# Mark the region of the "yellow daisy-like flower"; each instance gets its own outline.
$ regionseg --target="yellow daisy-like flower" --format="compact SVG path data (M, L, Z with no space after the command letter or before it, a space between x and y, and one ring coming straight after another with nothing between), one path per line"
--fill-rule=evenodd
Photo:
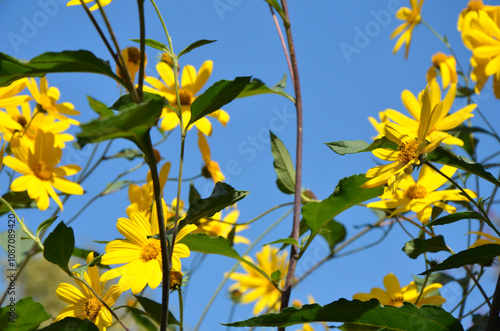
M442 305L446 300L439 295L428 295L432 292L442 287L442 284L435 283L425 287L421 296L417 304L417 300L420 294L414 281L402 288L397 278L394 274L391 273L384 277L384 285L386 290L379 288L373 288L369 294L365 293L354 294L353 299L357 299L363 301L368 301L373 298L379 300L380 304L384 306L388 305L398 307L402 306L404 302L409 302L415 304L419 307L423 305Z
M374 139L382 138L384 135L384 128L386 123L390 122L385 113L385 111L381 111L380 110L379 115L380 122L378 122L375 118L370 116L368 119L377 132L377 136L373 137L371 138Z
M237 289L243 293L240 303L244 304L256 301L253 310L253 314L257 315L267 308L269 308L273 311L278 311L280 304L281 295L279 290L267 279L254 269L244 264L240 264L247 273L233 273L228 277L237 282L229 287L229 292ZM268 245L263 247L261 251L256 254L257 261L256 263L249 257L244 257L256 265L270 276L274 272L278 270L281 272L280 288L284 286L288 265L287 252L278 255L278 249Z
M126 214L130 217L132 212L135 211L141 213L148 221L151 215L151 211L154 201L154 195L153 182L151 176L151 172L148 170L146 183L144 185L140 186L134 184L130 184L128 192L129 200L131 204L126 208ZM161 190L163 191L169 172L171 166L170 162L166 162L161 168L159 173L160 185Z
M463 146L462 140L445 132L454 129L468 119L475 116L471 113L477 106L473 104L468 105L450 115L449 112L454 102L456 94L456 83L451 85L444 99L441 101L441 90L437 82L433 80L428 85L430 105L433 115L433 123L430 127L425 138L431 142L441 141L446 144ZM420 125L422 116L422 98L424 91L420 92L418 100L410 91L406 90L401 95L402 101L412 118L392 109L387 109L384 114L388 119L393 121L413 134L417 136Z
M237 210L233 210L227 214L223 219L221 216L221 212L214 214L211 218L207 219L200 219L198 229L195 233L205 233L213 237L221 236L222 237L227 238L238 218L241 213ZM234 239L234 243L238 244L239 243L250 244L249 239L235 234ZM237 226L235 232L237 233L248 228L248 225L244 225L240 226Z
M106 281L121 276L120 280L118 284L125 290L131 289L134 294L136 294L143 290L147 285L153 289L157 288L160 284L162 280L162 261L160 241L153 238L148 238L148 236L153 236L159 233L157 212L154 205L150 223L142 214L136 212L132 212L130 218L120 218L117 222L117 229L126 239L114 240L107 244L101 263L106 265L125 264L125 265L110 270L104 273L101 277L101 281ZM186 245L178 242L188 234L198 228L194 225L190 224L183 227L176 237L172 258L172 270L181 270L181 263L180 258L189 257L190 251ZM163 209L166 210L165 204Z
M428 86L422 94L420 106L421 110L417 134L412 130L393 123L387 123L384 128L384 135L398 146L397 150L383 148L379 148L372 151L375 156L383 160L391 161L392 163L375 167L368 170L366 176L369 180L362 185L363 188L371 188L380 186L388 183L390 188L394 193L398 184L405 174L411 174L414 166L420 165L419 157L421 154L430 152L439 146L441 140L429 142L425 139L439 117L440 111L431 111L431 95ZM438 104L435 108L439 108Z
M28 81L24 78L16 81L5 87L0 87L0 108L14 107L22 104L32 99L27 95L18 95L26 86L26 81Z
M74 125L79 125L79 122L66 116L67 115L79 115L81 112L76 111L71 103L68 102L56 103L60 97L60 93L59 89L53 86L49 88L46 77L42 77L40 80L40 89L35 79L31 78L27 81L26 85L35 101L37 102L36 111L47 112L59 120L67 122Z
M496 244L500 245L500 238L494 236L490 234L484 232L474 231L470 231L472 232L468 232L468 234L476 234L485 238L478 238L474 244L469 247L471 248L478 247L483 245L492 244ZM500 261L500 256L498 258Z
M428 83L436 79L437 75L437 69L441 73L443 89L447 89L450 84L450 82L454 84L458 84L458 79L456 69L456 62L455 58L451 55L448 56L442 52L438 52L432 56L432 65L429 69L426 76Z
M191 117L191 105L196 98L196 95L207 81L212 72L213 62L209 60L204 62L197 73L195 68L190 65L186 65L183 69L181 80L179 87L179 96L181 107L181 111L184 125L187 125ZM152 77L146 77L145 80L153 87L144 86L144 91L158 94L164 96L173 107L177 107L177 100L175 90L175 82L173 70L166 62L161 62L157 64L156 68L163 82L156 78ZM171 130L178 126L180 122L176 113L169 108L164 108L161 116L162 120L160 127L165 131ZM211 135L212 131L212 126L210 122L207 118L203 117L194 123L197 128L206 135ZM219 110L207 115L218 119L224 127L229 120L229 116L224 110Z
M472 19L481 20L484 15L488 16L495 20L500 19L500 6L496 6L484 5L483 0L472 0L468 2L467 8L463 9L459 15L457 23L457 30L462 32L462 37L464 44L469 48L470 44L465 37L468 33L471 28Z
M478 94L487 80L489 76L494 76L493 85L494 92L496 97L500 99L500 16L493 20L488 14L482 14L479 18L471 17L470 29L464 32L465 45L474 52L470 62L474 68L471 78L477 82L475 89Z
M92 3L96 2L95 3L92 7L89 8L91 12L99 8L98 4L96 3L99 1L100 5L103 7L111 3L112 1L113 0L83 0L85 4ZM67 3L66 7L77 5L81 5L81 1L79 0L72 0Z
M56 322L67 317L75 317L81 319L88 319L98 327L100 331L104 331L113 324L111 313L87 287L80 280L75 280L79 288L67 283L61 283L58 287L56 291L57 296L63 301L70 304L61 311L54 321ZM96 266L88 267L84 275L84 279L104 302L110 307L117 301L122 292L120 285L114 285L110 287L108 291L103 294L104 283L99 283L99 273ZM94 254L92 251L87 257L87 263L91 262L94 258ZM80 266L75 264L74 268Z
M213 179L214 183L220 182L225 180L225 177L221 171L219 165L216 161L211 160L211 155L210 148L208 144L207 140L204 135L198 130L198 144L205 166L202 172L205 177Z
M405 57L406 59L408 57L409 49L411 41L413 31L416 25L421 24L421 8L424 0L410 0L411 8L403 7L398 10L396 14L396 18L405 22L397 27L393 32L390 37L392 39L398 35L400 35L393 49L394 54L400 49L403 44L406 44Z
M436 206L446 211L451 214L456 212L456 208L445 203L441 200L454 201L467 201L466 197L462 195L460 190L452 189L437 191L436 190L446 183L447 179L426 165L422 165L417 182L409 175L405 176L398 185L398 190L394 193L387 189L382 196L380 201L370 203L366 206L370 208L387 209L395 209L389 217L404 213L411 210L417 213L417 217L423 224L427 224L432 214L432 206ZM451 178L457 169L449 166L443 166L440 171ZM465 191L473 198L478 197L473 191L466 189Z
M17 178L11 183L11 191L23 191L27 190L30 198L35 200L40 210L46 210L49 206L49 196L53 198L62 211L63 207L62 203L54 188L68 194L82 195L84 191L81 186L64 178L66 176L74 175L82 169L75 164L57 167L62 155L61 148L54 148L54 135L50 132L39 131L36 136L33 150L22 144L20 140L15 138L10 143L11 150L15 157L7 156L4 159L4 164L15 171L24 175Z
M136 47L128 47L123 49L121 53L132 81L133 82L135 81L135 77L137 73L140 69L140 62L141 54L140 50ZM119 71L118 66L116 70L119 77L125 79L124 75ZM145 58L146 62L147 64L147 58Z
M58 121L51 115L38 112L33 115L32 114L30 106L28 102L21 104L21 111L16 107L6 107L6 112L0 111L0 123L2 123L3 129L0 125L0 131L4 133L7 141L10 141L15 133L32 149L34 148L34 144L37 132L40 130L46 132L52 132L54 135L54 147L60 148L64 148L66 142L73 141L74 137L70 134L64 133L70 126L70 124L66 122Z

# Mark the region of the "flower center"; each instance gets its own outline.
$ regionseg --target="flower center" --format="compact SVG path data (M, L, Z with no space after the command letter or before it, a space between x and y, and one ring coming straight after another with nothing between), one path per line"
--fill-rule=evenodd
M33 170L34 174L39 178L43 180L48 180L52 178L52 170L50 166L49 166L42 161L38 163Z
M176 270L172 270L170 274L170 289L173 290L180 289L182 284L182 279L183 275L182 272Z
M157 256L161 254L161 248L159 240L154 239L150 238L152 239L148 239L148 243L143 247L141 254L141 258L146 262L151 260L157 258Z
M476 11L481 10L484 8L484 4L483 4L482 0L471 0L468 4L468 6L467 7L469 11Z
M444 53L440 52L438 52L438 53L432 56L432 62L434 66L439 67L440 64L446 61L447 57Z
M141 54L140 50L136 47L129 47L127 48L128 56L128 62L130 62L137 65L140 61Z
M82 310L85 317L92 321L94 321L98 314L100 310L101 306L101 304L98 299L94 297L86 301L84 305L82 306Z
M181 105L187 105L187 106L191 105L193 96L193 94L190 90L186 89L180 89L179 92L179 98Z
M415 159L418 149L418 142L415 140L408 140L401 143L398 148L399 152L398 156L398 160L402 163L406 165L407 164L411 161Z
M426 189L424 186L417 184L415 184L411 186L406 190L406 197L411 200L416 199L421 199L426 197L427 193Z
M25 127L26 126L27 122L26 118L22 115L19 115L16 120L22 127Z
M415 10L414 9L408 18L408 22L412 24L419 24L421 21L421 16L419 12Z
M397 295L391 298L391 305L397 307L402 306L404 301L404 299L402 295Z

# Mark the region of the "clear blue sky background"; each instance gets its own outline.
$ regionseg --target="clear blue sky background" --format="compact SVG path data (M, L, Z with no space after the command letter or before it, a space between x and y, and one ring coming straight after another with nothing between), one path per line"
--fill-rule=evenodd
M444 45L423 25L416 27L408 60L404 60L404 50L392 56L393 42L388 37L400 23L394 16L396 8L409 5L408 1L363 1L290 1L289 5L304 99L304 163L303 186L312 190L321 200L332 193L339 180L347 176L364 172L376 163L371 155L338 156L329 150L323 143L338 140L370 140L376 133L366 118L390 107L405 112L400 96L405 88L416 94L426 86L425 75L431 64L431 56L438 51L446 51ZM171 35L176 53L197 39L213 39L219 41L192 52L181 59L182 65L191 64L198 68L207 59L214 60L214 71L207 85L219 80L251 75L271 85L277 83L288 69L267 4L263 1L233 0L187 1L158 1ZM278 123L274 133L284 141L294 158L295 129L294 106L286 99L272 95L237 100L224 108L232 117L226 129L214 121L214 133L209 139L213 159L219 162L229 185L252 193L237 205L241 212L240 221L249 220L275 205L291 201L291 197L283 194L276 187L268 131L272 123ZM46 51L86 49L106 60L112 60L82 9L77 7L65 8L65 0L18 1L4 0L0 2L0 51L21 59L29 59ZM403 286L409 283L412 275L424 271L424 259L411 260L400 250L409 237L396 225L383 243L367 251L332 260L314 273L294 291L292 297L305 302L309 293L322 305L382 285L382 278L390 272L395 273ZM127 190L97 200L72 225L76 234L77 246L103 251L104 247L91 240L111 240L121 235L116 230L116 220L124 215L128 205ZM82 113L78 119L85 122L97 117L88 107L86 94L110 105L119 97L120 89L109 78L86 74L54 74L48 76L49 84L61 89L61 100L73 103ZM234 262L228 258L209 256L191 279L187 296L186 330L193 328L212 293ZM463 45L456 29L456 20L466 1L425 1L422 17L448 39L463 66L468 69L470 53ZM86 191L84 196L70 199L60 219L67 220L85 203L101 190L114 176L139 163L119 160L104 162L83 185ZM134 46L130 39L139 38L136 5L134 0L115 0L106 9L121 47ZM223 290L202 325L201 330L220 330L219 322L226 322L231 304ZM377 218L371 211L359 207L340 215L337 220L345 224L349 237L361 230L355 226L373 223ZM197 138L194 130L188 134L185 177L198 175L202 162L196 143ZM482 111L496 127L499 122L498 103L491 93L490 82L478 101ZM319 237L298 265L298 275L327 254L327 245ZM179 147L177 130L160 149L161 155L173 164L171 175L177 175ZM448 244L456 251L465 249L466 223L443 229ZM147 37L167 43L160 24L150 3L146 1ZM241 233L252 240L287 210L280 208ZM90 152L90 146L80 151L66 151L61 163L85 164ZM448 311L460 301L461 293L455 283L443 288L442 293L448 301L444 306ZM291 228L290 216L264 239L262 244L288 236ZM21 211L32 229L51 214L51 210L42 213ZM147 75L156 76L156 50L148 49ZM213 188L212 180L200 179L194 183L203 196L207 196ZM480 135L480 156L484 157L496 143ZM373 231L350 248L356 248L377 240L382 232ZM239 320L250 317L252 305L238 307L235 317ZM176 190L174 182L168 182L165 191L166 202L171 202ZM111 153L133 145L125 140L112 143ZM486 275L485 288L491 294L496 271ZM145 179L146 167L129 178L135 180ZM237 174L228 174L227 165L238 163ZM483 185L480 195L488 197L492 189ZM464 107L464 100L457 99L452 111ZM2 178L1 194L8 190L5 174ZM474 126L485 126L478 115L473 120ZM194 261L193 257L182 262L185 269ZM183 187L183 198L187 201L188 185ZM148 291L156 300L160 291ZM246 246L238 245L237 250L242 253ZM287 91L293 93L289 79ZM452 275L463 277L462 270ZM446 254L435 254L439 258L446 258Z

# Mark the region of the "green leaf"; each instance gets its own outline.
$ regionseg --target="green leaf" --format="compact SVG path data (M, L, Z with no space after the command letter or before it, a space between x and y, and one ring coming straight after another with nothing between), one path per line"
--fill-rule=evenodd
M225 80L221 80L217 82L210 87L203 93L194 100L191 106L191 118L188 126L205 116L219 109L230 102L237 97L250 81L250 77L238 77L231 81Z
M88 102L89 102L89 106L101 117L113 116L114 114L112 110L109 107L103 103L89 96L87 96Z
M5 302L5 306L0 309L0 330L7 331L29 331L34 330L44 321L50 318L50 315L46 312L41 304L33 301L32 297L23 298L18 301L13 301L14 297L9 300L9 296Z
M68 227L61 221L54 230L48 236L44 242L44 248L43 255L46 260L57 265L71 277L71 273L68 267L68 263L74 249L74 245L75 241L72 227Z
M81 279L85 278L84 277L85 272L86 272L88 267L92 267L95 266L100 263L101 260L104 253L103 253L95 257L94 258L94 259L88 263L84 264L72 269L71 271L78 274Z
M178 55L178 59L179 58L183 55L186 54L199 47L216 42L216 40L209 40L203 39L194 42L181 51Z
M137 324L141 326L141 330L153 331L157 331L157 327L147 318L142 315L147 315L147 314L138 309L133 307L129 307L129 311L131 312L132 316Z
M2 198L6 200L10 204L14 210L28 208L35 208L36 204L35 200L31 199L26 191L19 192L15 192L11 191L3 195ZM6 205L0 204L0 215L11 212Z
M486 221L482 215L476 212L472 211L468 211L466 212L462 212L451 214L448 215L432 221L428 223L427 224L428 227L433 226L449 224L464 219L475 219L483 221Z
M277 0L265 0L268 4L272 6L275 10L279 12L283 12L283 10Z
M293 194L295 191L295 168L289 153L283 142L275 135L270 130L271 149L274 160L273 164L278 177L276 182L278 187L283 193L288 194Z
M396 144L385 137L383 137L376 140L370 144L362 140L350 141L345 140L343 141L338 141L327 143L325 143L331 150L340 155L353 154L364 152L369 152L374 150L378 148L386 148L395 150L398 146Z
M429 275L426 285L426 287L432 284L437 283L444 285L448 283L453 281L457 281L456 279L444 273L438 272ZM425 281L425 277L421 278L418 277L414 275L412 275L413 278L417 286L417 291L421 291L423 285ZM430 292L426 295L429 296L434 295L438 295L440 291L436 290L431 292Z
M190 183L189 198L189 205L191 205L195 203L197 201L201 199L201 195L200 194L195 187L193 182Z
M405 243L404 247L402 249L410 258L415 259L419 256L424 253L429 252L450 251L449 250L445 243L443 235L441 235L427 239L423 239L417 238L409 241Z
M186 244L190 250L206 254L213 254L220 255L232 258L246 264L257 271L266 278L272 282L272 280L268 274L264 271L251 262L243 258L230 246L230 242L226 238L220 237L211 237L206 234L199 233L197 234L189 234L183 238L180 242Z
M55 216L55 217L50 218L42 222L38 227L36 233L36 237L38 238L40 233L44 230L48 228L58 217L59 216Z
M340 328L351 330L379 330L386 327L390 330L425 331L463 331L463 327L457 319L440 307L428 305L424 305L420 309L406 301L402 307L380 306L379 300L374 299L365 302L357 300L349 301L344 298L324 306L317 304L305 305L300 308L290 307L286 308L279 313L266 314L251 318L247 320L223 325L238 327L282 327L313 322L335 322L346 323Z
M149 130L158 120L165 104L165 99L157 94L144 93L144 101L140 103L134 103L130 101L130 96L126 95L120 98L112 107L121 111L116 115L94 120L88 123L81 125L82 132L77 134L78 144L82 147L88 143L94 143L117 138L124 138L132 141L138 145L145 154L143 139L149 136Z
M159 50L165 52L170 53L170 51L168 47L162 43L153 39L150 39L146 38L145 41L145 45ZM138 43L142 42L141 41L140 39L131 39L131 41Z
M108 62L98 58L90 52L85 50L79 50L77 51L47 52L35 57L29 61L18 60L4 53L0 53L0 86L6 86L15 81L24 77L41 77L48 73L75 72L82 72L103 74L113 79L119 83L125 86L125 82L114 73Z
M277 269L279 270L274 271L271 275L271 279L277 284L279 284L282 278L281 270Z
M145 297L134 295L134 296L138 301L144 309L148 316L159 325L161 324L161 304L154 301ZM169 310L168 317L168 323L171 324L176 325L180 325L179 323Z
M488 244L476 247L467 249L449 257L441 263L438 264L426 271L419 275L425 275L432 272L452 269L457 268L468 265L475 264L483 264L487 263L491 260L500 255L500 245L496 244Z
M332 254L336 245L344 240L347 234L344 225L334 220L329 221L324 227L319 230L319 234L326 240L330 248Z
M287 75L285 73L283 77L277 84L272 87L266 86L264 82L259 79L255 78L251 80L251 81L245 88L238 96L238 98L247 97L256 95L267 94L275 94L283 96L291 101L295 104L295 99L290 95L283 90L286 86Z
M473 162L465 157L457 155L449 149L441 146L435 150L427 155L428 161L435 162L455 167L459 169L463 170L487 180L496 185L500 187L500 181L494 176L491 173L487 172L481 164Z
M128 148L127 148L119 151L119 152L108 158L124 158L130 161L131 161L137 158L143 158L143 156L144 156L142 152L136 149Z
M271 242L264 245L263 246L271 245L273 244L277 244L281 243L291 245L295 245L299 246L299 245L296 239L292 238L282 238L284 239L279 239Z
M219 181L215 186L213 191L209 198L200 199L189 205L189 208L184 219L180 221L178 231L183 227L205 217L210 217L221 210L236 203L248 195L249 192L245 191L237 191L229 185Z
M456 97L468 97L475 94L475 93L474 89L469 88L464 86L460 86L457 88Z
M359 187L368 180L363 173L344 178L339 183L332 195L320 202L312 202L302 207L302 214L305 221L311 229L313 235L317 234L319 230L326 226L332 219L342 212L358 204L383 194L383 187L364 189Z
M37 330L40 331L59 331L63 330L80 331L99 331L96 325L89 320L88 319L82 320L78 318L74 317L67 317L42 329Z

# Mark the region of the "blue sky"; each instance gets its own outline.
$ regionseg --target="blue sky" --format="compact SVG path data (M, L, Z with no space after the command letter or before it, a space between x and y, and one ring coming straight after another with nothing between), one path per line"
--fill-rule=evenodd
M322 200L332 193L339 180L347 176L364 172L376 163L371 155L339 156L330 151L323 143L338 140L370 140L376 133L366 118L388 108L404 111L400 95L405 88L416 94L426 86L425 75L431 64L431 56L438 51L446 52L444 45L423 25L416 27L408 60L404 59L404 50L392 56L394 41L388 38L400 22L393 16L398 7L409 5L407 1L376 1L361 0L356 2L325 1L289 2L290 11L304 100L304 164L303 187L311 189ZM181 59L181 65L191 64L198 68L207 59L214 60L214 71L207 85L222 79L231 79L237 76L252 76L274 86L288 69L267 4L263 1L229 0L186 1L158 1L177 52L198 39L211 39L217 42L191 52ZM275 205L291 201L291 197L283 194L276 187L268 132L270 128L283 140L294 158L295 127L294 108L290 101L272 94L237 100L224 108L232 117L226 129L214 122L214 134L208 138L214 160L218 161L230 184L237 189L251 191L250 195L238 204L241 221L249 220ZM112 60L82 9L77 7L65 8L66 0L45 0L25 2L2 0L0 4L0 51L21 59L29 59L46 51L60 51L68 49L87 49L103 59ZM363 252L332 260L314 273L294 291L292 297L305 302L309 293L322 305L381 285L384 275L393 271L404 286L411 281L411 275L424 271L424 260L410 260L400 249L409 238L396 225L382 244ZM104 247L91 240L110 240L120 236L115 227L117 218L124 216L128 201L125 190L95 202L72 225L77 235L77 246L103 251ZM56 74L48 76L49 84L61 89L61 100L73 103L82 113L78 119L84 123L96 117L87 104L86 94L110 105L119 97L120 89L109 78L86 74ZM186 330L194 327L206 303L233 261L226 258L209 256L193 276L188 291L186 315ZM470 53L463 45L456 29L456 20L466 1L424 2L422 17L449 40L463 66L468 68ZM113 161L103 163L83 185L86 191L84 196L70 199L61 218L68 219L106 185L116 174L136 165L138 161ZM106 9L121 47L134 46L130 39L139 38L135 0L115 0ZM375 222L377 216L360 206L340 215L337 220L345 225L349 236L359 232L359 226ZM226 321L230 303L224 290L214 304L201 329L206 330L220 329L217 323ZM188 133L185 177L197 175L202 164L194 130ZM492 123L499 123L498 102L492 95L489 83L477 101L482 111ZM178 129L160 149L162 156L173 164L171 175L177 174L179 139ZM325 243L319 238L299 264L298 275L328 253ZM147 37L166 43L161 26L150 3L146 1ZM242 234L252 240L285 212L285 207L268 215ZM466 224L447 229L447 243L457 251L465 249ZM62 162L84 165L90 153L90 146L80 151L66 151ZM291 216L262 240L262 244L288 236L291 228ZM442 293L448 300L444 307L450 309L459 302L460 293L454 285L444 287ZM52 212L23 212L33 229ZM203 196L207 196L214 186L210 180L199 179L194 183ZM156 50L148 49L147 75L155 76ZM493 141L480 135L479 156L486 156ZM378 239L381 233L374 231L351 248L363 246ZM250 317L252 304L237 308L236 320ZM169 203L176 193L175 182L168 182L164 192ZM128 141L114 141L110 153L132 146ZM144 179L147 169L142 168L129 179ZM472 125L484 127L484 122L476 115ZM483 185L480 193L487 197L492 188ZM457 99L452 111L463 107L463 100ZM183 187L183 197L187 201L188 185ZM8 189L2 176L2 194ZM188 267L194 259L190 258L182 264ZM245 250L244 244L235 248L241 253ZM492 280L484 285L492 292ZM288 79L287 91L292 94L291 83ZM463 272L454 272L460 278Z

